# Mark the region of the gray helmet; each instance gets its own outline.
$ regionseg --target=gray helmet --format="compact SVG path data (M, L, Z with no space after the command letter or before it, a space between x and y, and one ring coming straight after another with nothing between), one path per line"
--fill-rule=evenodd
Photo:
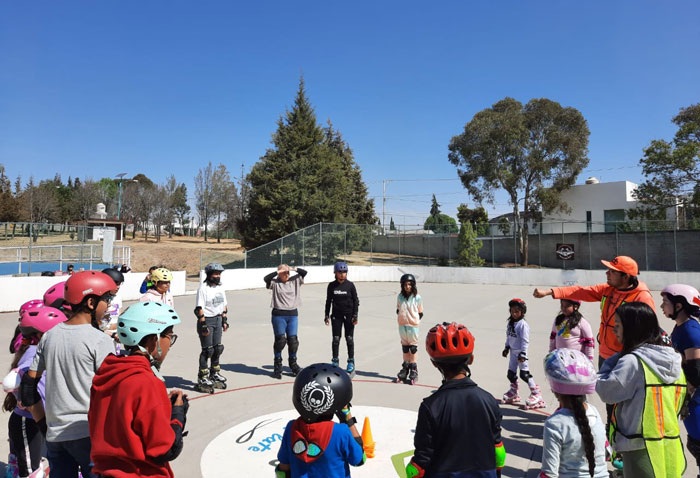
M124 281L124 275L120 271L113 268L107 268L101 271L106 274L118 285L122 284Z
M400 279L400 283L402 284L406 282L410 282L414 287L416 285L416 281L415 277L411 274L403 274Z
M224 267L219 263L214 262L206 265L204 270L207 275L211 274L215 272L222 272L224 271Z

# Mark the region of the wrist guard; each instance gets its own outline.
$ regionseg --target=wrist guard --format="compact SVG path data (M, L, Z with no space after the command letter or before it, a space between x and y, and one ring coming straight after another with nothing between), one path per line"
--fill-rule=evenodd
M291 478L291 471L289 470L280 470L279 466L278 464L275 468L275 478Z
M528 359L526 352L522 351L518 354L518 360L527 361Z
M496 466L498 470L502 469L505 465L506 457L506 451L502 441L495 445Z
M685 362L682 367L688 381L692 386L697 387L700 385L700 359L690 359Z
M406 467L406 474L407 478L423 478L425 474L425 470L411 460Z

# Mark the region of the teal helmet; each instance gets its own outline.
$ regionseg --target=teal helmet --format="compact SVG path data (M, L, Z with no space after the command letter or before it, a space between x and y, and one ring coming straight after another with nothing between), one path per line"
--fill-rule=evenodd
M144 337L155 334L159 334L169 327L179 324L181 321L175 310L169 306L156 302L148 301L133 304L123 313L119 316L117 329L119 340L122 344L128 347L133 346L137 346Z

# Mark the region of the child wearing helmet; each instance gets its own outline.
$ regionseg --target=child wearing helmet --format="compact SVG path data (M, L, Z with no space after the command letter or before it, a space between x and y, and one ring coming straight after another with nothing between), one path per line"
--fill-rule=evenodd
M348 266L346 262L337 262L334 266L335 280L328 284L326 297L324 321L326 325L332 325L332 364L337 366L339 362L339 348L342 330L345 329L345 336L348 356L346 372L354 376L355 371L354 348L354 328L358 322L358 315L359 301L355 286L352 281L347 280Z
M308 366L299 372L294 383L292 401L300 416L287 424L277 457L280 464L275 468L277 478L321 477L326 478L343 478L350 477L350 466L361 466L366 460L361 437L355 425L357 421L352 415L350 409L350 401L352 397L352 381L345 371L333 365L320 363ZM336 415L340 423L335 423L332 418Z
M226 379L220 372L219 360L224 348L222 341L222 332L226 332L229 326L227 320L227 301L225 292L220 282L221 274L224 269L220 263L208 263L204 269L206 277L197 292L194 313L197 319L197 331L200 339L201 351L199 358L199 368L197 388L200 392L213 393L214 388L226 389Z
M552 350L544 359L544 370L551 387L559 403L559 408L545 420L543 436L543 450L541 478L590 476L594 478L608 478L608 473L605 458L606 441L605 434L605 424L595 407L586 402L586 395L594 393L597 376L590 358L579 350L566 348Z
M592 361L594 356L594 351L595 341L590 324L583 317L579 310L582 301L574 299L560 299L560 314L555 318L550 336L549 353L556 349L560 349L564 348L578 350L583 353Z
M700 395L697 391L700 386L700 324L696 319L700 313L700 294L697 289L689 285L681 284L673 284L663 288L661 308L665 316L673 320L675 325L671 334L671 339L673 346L681 355L682 365L688 384L688 415L683 419L687 432L687 448L700 467Z
M524 405L524 409L544 408L546 405L539 387L535 382L529 370L528 360L529 334L529 326L525 319L527 307L523 299L515 298L510 300L508 304L510 313L507 326L505 347L502 353L503 358L510 356L507 377L510 383L510 388L503 396L502 403L514 404L520 401L517 372L520 368L520 378L529 385L531 393Z
M11 354L15 354L19 349L21 347L23 338L19 322L21 322L22 318L26 312L35 310L45 306L45 302L37 299L26 302L22 305L19 310L19 314L18 323L15 329L12 340L10 341L9 350Z
M501 423L502 415L497 401L493 396L481 388L472 380L469 366L473 363L475 339L465 325L454 323L436 324L428 333L426 339L426 350L433 364L443 376L443 385L430 396L424 399L420 405L414 439L415 452L406 469L406 477L411 478L421 478L425 476L496 477L505 464L506 455L501 436Z
M120 292L121 286L124 281L124 275L118 270L114 268L107 268L101 271L111 277L117 286L117 292L112 300L104 317L102 322L101 327L109 336L113 337L116 333L118 315L121 314L123 306L123 300Z
M170 307L174 307L174 303L172 295L170 292L170 285L173 276L170 270L163 267L161 267L154 270L151 274L151 285L144 295L143 294L139 300L142 302L152 301L161 303Z
M177 338L173 327L181 322L174 309L157 302L143 302L134 304L119 316L117 333L127 352L120 356L110 355L105 359L95 375L90 395L90 405L88 417L92 446L93 472L101 476L173 477L169 463L179 455L183 447L182 438L186 420L187 399L181 390L167 391L159 369Z
M11 413L8 426L8 436L10 444L10 451L17 459L18 476L27 477L35 470L39 468L45 443L44 435L40 429L46 427L45 418L40 425L35 421L31 413L18 405L19 390L14 385L11 389L5 388L7 393L2 409ZM40 306L28 307L23 307L19 326L23 337L20 345L16 351L10 369L17 375L16 379L20 379L28 371L36 353L37 346L43 334L58 324L66 320L65 315L58 309ZM36 387L42 403L45 401L45 378L43 373Z
M112 340L97 328L98 318L104 316L117 287L113 280L103 272L85 271L73 274L65 283L64 298L71 306L72 315L66 322L60 323L44 334L37 347L37 351L29 371L23 376L20 391L20 402L32 412L35 420L39 421L46 416L47 432L46 436L48 457L51 471L58 476L77 476L79 471L86 477L91 477L90 441L88 424L89 392L95 372L106 356L115 351ZM46 389L52 392L44 410L37 390L37 382L45 370Z
M396 311L400 338L403 356L403 361L401 370L397 373L397 382L409 383L413 385L417 380L418 376L416 358L418 347L419 327L420 321L423 316L423 302L421 297L418 293L415 276L411 274L403 274L400 279L401 289L397 297Z
M152 273L161 266L152 265L149 269L147 274L142 283L140 287L140 292L141 294L145 294L154 284L152 280Z

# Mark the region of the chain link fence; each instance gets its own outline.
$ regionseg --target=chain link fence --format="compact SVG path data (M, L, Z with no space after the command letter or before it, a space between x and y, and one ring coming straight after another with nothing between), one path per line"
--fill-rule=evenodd
M527 228L527 261L523 256L520 237L512 223L501 222L495 223L473 224L480 245L479 254L487 267L533 267L569 269L603 269L601 259L608 260L618 255L629 255L637 261L641 270L676 271L700 271L700 254L695 253L700 245L700 227L692 223L681 227L674 221L621 221L600 223L586 222L530 222ZM245 252L242 258L229 263L228 268L269 268L284 263L297 266L328 265L340 260L356 265L401 264L457 266L458 238L457 225L438 225L437 232L423 229L423 225L399 225L393 230L377 225L336 224L318 223L271 242Z
M100 269L116 264L131 264L131 247L115 244L111 251L104 251L102 238L105 230L99 227L63 224L7 222L0 224L0 275L23 274L35 274L64 271L69 264L74 265L74 271Z

